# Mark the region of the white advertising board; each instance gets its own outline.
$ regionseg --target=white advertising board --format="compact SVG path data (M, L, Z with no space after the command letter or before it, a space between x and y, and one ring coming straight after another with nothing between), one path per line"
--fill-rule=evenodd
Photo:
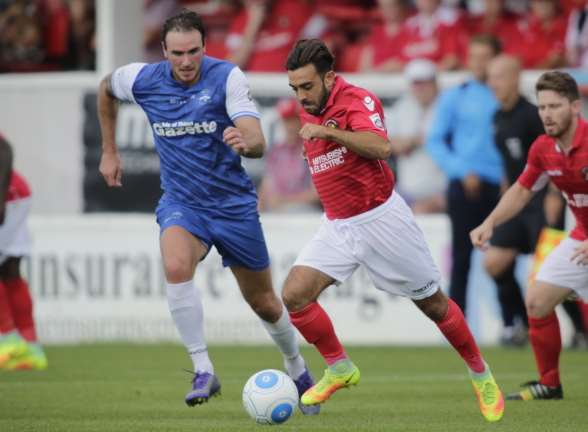
M24 267L35 298L35 312L41 337L47 343L74 343L84 341L111 341L115 340L154 341L179 340L168 313L158 246L158 228L152 215L86 215L63 217L32 217L31 226L35 241L33 255ZM345 343L364 344L435 344L444 342L435 325L422 315L410 301L375 290L363 271L358 271L349 281L339 286L328 287L319 301L331 315L339 336ZM210 343L267 343L269 339L257 319L242 298L230 271L222 268L219 257L213 249L208 257L197 267L196 283L203 294L207 338ZM262 220L271 256L274 284L278 292L299 250L312 236L320 222L318 214L304 215L263 215ZM469 292L468 318L480 343L496 343L500 325L493 287L479 267L479 260L475 258ZM449 265L448 220L442 215L418 218L436 261L446 278Z

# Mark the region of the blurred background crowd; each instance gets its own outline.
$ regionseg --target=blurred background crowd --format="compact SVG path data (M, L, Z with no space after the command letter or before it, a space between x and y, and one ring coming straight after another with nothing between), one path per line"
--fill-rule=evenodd
M160 25L165 18L182 7L193 9L203 16L208 28L207 50L209 55L232 60L245 70L260 72L282 72L285 57L293 41L302 37L320 37L327 41L337 58L337 70L344 72L400 72L412 58L427 58L436 63L440 70L458 70L464 67L468 40L474 33L491 33L500 38L506 52L519 56L525 69L588 66L588 32L586 24L587 0L260 0L145 0L144 37L145 61L161 60ZM5 72L94 69L95 65L95 0L0 0L0 71Z

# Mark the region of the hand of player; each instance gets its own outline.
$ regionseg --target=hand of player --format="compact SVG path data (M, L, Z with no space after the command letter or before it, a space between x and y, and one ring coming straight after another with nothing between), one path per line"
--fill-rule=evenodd
M463 178L462 182L466 199L472 201L476 201L480 198L481 190L482 185L480 177L475 174L471 173Z
M119 154L111 152L103 152L102 155L99 168L100 173L102 174L106 182L109 187L121 187L122 185L121 179L122 175L122 166Z
M485 222L470 232L470 238L472 243L474 247L480 248L482 250L486 250L488 247L488 243L493 233L493 228L490 223Z
M223 132L223 138L224 142L232 148L238 155L243 155L247 152L248 148L246 143L241 132L238 128L230 126L226 128Z
M301 128L299 132L299 136L305 140L310 140L316 138L325 139L327 135L327 128L324 126L313 124L307 123Z
M586 241L581 242L579 246L575 248L574 252L571 257L570 260L580 265L588 265L588 240L584 240Z

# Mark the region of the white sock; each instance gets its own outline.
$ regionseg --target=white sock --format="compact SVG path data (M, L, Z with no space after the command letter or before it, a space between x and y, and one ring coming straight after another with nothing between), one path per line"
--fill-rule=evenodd
M290 376L295 379L299 377L304 372L305 366L304 360L300 354L299 347L298 338L294 327L291 323L286 309L282 304L282 313L280 317L275 323L271 323L264 320L260 320L284 356L284 364L287 371Z
M204 372L214 373L213 366L209 358L206 344L204 339L203 322L203 310L200 292L194 284L193 279L192 280L176 284L166 282L168 304L171 315L182 341L187 349L193 363L195 372L201 371Z

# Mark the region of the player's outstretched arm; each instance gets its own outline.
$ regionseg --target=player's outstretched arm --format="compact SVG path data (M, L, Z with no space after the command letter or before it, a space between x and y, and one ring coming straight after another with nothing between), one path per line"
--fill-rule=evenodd
M355 132L337 129L315 124L307 123L300 130L299 135L305 140L310 140L316 138L323 139L336 142L364 157L370 159L377 159L386 160L392 155L393 147L389 140L380 136L373 132L361 131Z
M223 135L223 140L237 153L242 156L249 158L259 158L263 156L266 144L259 120L256 117L244 116L237 118L234 122L236 127L229 127L224 130Z
M98 114L100 125L102 140L102 155L99 170L109 187L118 187L122 186L121 180L122 174L122 166L115 140L116 120L118 109L118 102L113 93L111 85L111 73L101 81L99 86L97 103L98 107Z
M519 213L528 203L532 198L535 193L530 190L525 188L520 183L516 182L507 191L503 196L496 207L480 226L470 232L470 238L474 246L485 249L493 233L494 228L510 219Z

